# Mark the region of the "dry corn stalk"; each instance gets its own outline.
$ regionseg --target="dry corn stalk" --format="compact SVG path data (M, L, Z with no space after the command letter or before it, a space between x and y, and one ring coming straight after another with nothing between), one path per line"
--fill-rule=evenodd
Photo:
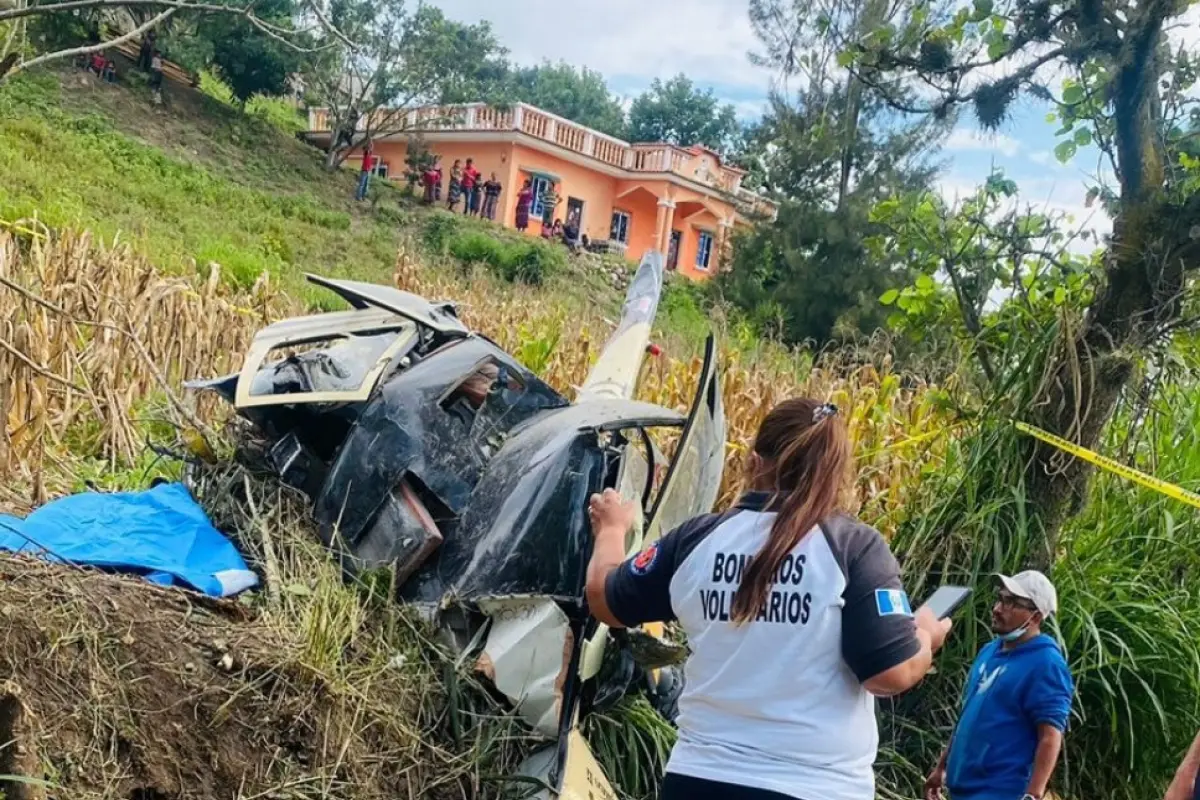
M116 463L131 460L144 445L135 422L137 408L187 379L234 370L253 334L267 322L303 310L262 277L249 292L233 290L220 280L220 266L211 264L207 275L165 276L124 246L106 247L81 234L22 242L0 234L0 373L11 377L0 390L0 477L27 488L34 503L46 500L47 491L37 481L50 459L67 460L65 437L69 431L88 430L88 446ZM719 355L729 433L728 464L720 503L728 502L741 485L743 459L764 416L779 400L800 394L831 400L842 407L858 459L857 477L847 493L847 506L888 532L899 510L916 497L922 469L939 459L945 447L947 421L924 382L894 373L886 356L861 364L852 352L826 355L800 379L795 358L744 354L726 346ZM583 381L611 325L595 309L569 309L545 290L463 278L419 265L411 242L398 251L393 278L404 290L458 302L462 318L512 353L544 342L549 353L541 373L548 382L568 394ZM689 407L700 369L699 359L664 356L647 360L639 397L681 411ZM226 411L210 400L199 403L194 413L203 421L213 421Z

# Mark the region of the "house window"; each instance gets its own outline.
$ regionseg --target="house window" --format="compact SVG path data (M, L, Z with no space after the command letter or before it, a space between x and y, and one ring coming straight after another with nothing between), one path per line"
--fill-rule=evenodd
M372 176L383 179L388 179L388 165L380 159L377 159L372 169Z
M626 212L618 210L614 210L612 214L609 239L623 243L628 244L628 240L630 221L630 215Z
M714 240L712 234L707 232L701 231L698 235L698 245L695 264L696 268L700 270L708 270L710 262L712 248Z
M535 176L532 179L532 188L534 195L533 203L531 207L531 217L535 219L544 219L544 205L542 201L542 195L550 186L549 180L543 177Z

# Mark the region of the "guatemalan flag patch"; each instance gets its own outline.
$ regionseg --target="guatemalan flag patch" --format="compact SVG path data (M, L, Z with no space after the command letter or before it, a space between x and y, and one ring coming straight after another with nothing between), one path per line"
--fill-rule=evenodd
M909 616L913 615L909 601L905 592L899 589L875 589L875 595L877 610L880 616L898 615Z

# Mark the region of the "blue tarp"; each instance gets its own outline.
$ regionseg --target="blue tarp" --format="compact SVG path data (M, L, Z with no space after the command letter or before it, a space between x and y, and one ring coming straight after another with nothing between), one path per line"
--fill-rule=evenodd
M0 549L34 554L55 561L62 561L140 575L153 582L184 587L216 597L227 597L257 585L257 577L228 538L214 528L185 486L179 483L165 483L143 492L111 493L86 493L64 497L35 510L25 519L0 514Z

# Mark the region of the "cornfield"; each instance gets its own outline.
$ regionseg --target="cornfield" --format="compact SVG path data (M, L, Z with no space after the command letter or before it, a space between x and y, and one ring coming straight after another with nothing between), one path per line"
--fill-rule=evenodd
M147 444L139 416L153 403L185 439L218 424L225 411L209 399L186 396L178 389L181 381L235 371L253 334L270 321L306 312L299 299L284 295L263 276L250 290L229 289L213 264L206 275L165 276L123 244L106 246L85 235L0 237L0 369L12 378L0 391L0 406L8 423L0 434L0 476L8 487L25 487L9 504L37 505L72 485L68 468L81 449L116 466L135 462ZM887 357L828 355L801 376L795 358L745 358L727 347L720 354L730 455L721 502L728 502L740 486L742 460L764 415L783 398L804 393L831 400L844 410L860 468L845 502L887 531L916 488L921 471L939 462L950 420L938 407L942 391L892 371ZM433 298L455 300L465 321L539 372L552 385L568 394L584 380L612 325L598 314L567 314L556 300L534 289L456 277L451 271L426 269L410 247L397 254L395 280L399 287ZM646 359L640 398L686 412L698 379L700 360L664 356Z
M252 335L267 322L328 305L328 296L290 297L264 278L240 291L222 281L219 268L165 276L126 246L48 232L0 235L0 369L9 379L0 385L0 508L20 512L104 475L113 487L134 488L148 455L228 446L219 432L230 412L223 403L179 390L181 381L235 371ZM946 580L984 586L991 571L1018 567L1025 556L1020 451L1011 426L990 411L963 429L949 410L958 386L932 386L894 369L883 348L850 349L813 356L764 347L745 351L724 340L719 354L729 435L723 504L739 490L742 462L765 412L784 397L807 393L840 406L852 437L857 466L845 504L891 537L915 596ZM1200 653L1194 635L1200 615L1193 590L1197 527L1161 496L1132 492L1114 478L1102 478L1087 513L1068 525L1054 572L1065 607L1058 631L1078 673L1079 697L1061 775L1067 796L1144 797L1154 792L1192 730ZM245 487L223 503L207 500L221 526L252 533L240 543L272 575L263 620L278 640L279 667L318 674L350 721L369 717L399 749L411 731L445 731L444 698L470 694L420 649L397 617L386 635L374 630L379 612L359 591L343 589L333 567L301 523L301 510L275 488L253 486L220 458L200 490L225 496L233 484ZM397 253L394 282L403 289L458 302L461 316L567 394L582 382L612 326L600 302L579 302L425 263L414 246ZM923 689L884 708L880 772L881 797L907 798L947 738L964 669L985 638L986 592L981 591ZM647 723L645 709L634 702L594 719L589 735L609 773L625 779L628 797L650 796L669 732ZM429 778L410 783L409 797L435 784L479 785L481 764L509 764L522 742L502 726L476 726L458 746L405 756L436 764ZM1157 472L1170 479L1195 482L1196 406L1190 385L1175 387L1153 425L1142 429ZM340 657L353 644L366 648L372 664L387 665L399 646L407 659L425 659L421 681L446 684L414 701L412 715L393 719L384 696L360 691L361 671ZM662 330L667 353L646 359L641 398L681 410L688 408L701 364ZM364 769L382 770L387 759L374 760L363 730L350 735ZM1010 486L1003 498L986 493L990 485ZM642 762L627 758L630 746L643 755ZM490 712L465 711L476 722Z
M126 245L99 243L86 234L53 234L0 237L0 368L10 379L0 386L0 508L23 512L51 498L101 480L110 488L139 488L164 454L221 452L230 409L214 398L180 391L181 381L236 371L253 333L272 320L304 313L313 303L327 308L328 296L289 297L264 277L244 291L228 287L215 264L204 274L164 275ZM267 605L262 619L280 643L275 673L300 669L331 688L337 713L385 731L395 747L426 765L429 777L410 783L410 796L425 796L430 787L479 782L482 765L508 763L523 746L503 716L488 724L486 705L468 734L442 749L444 715L438 696L478 705L454 673L424 674L425 684L447 683L438 691L424 690L409 714L388 715L379 695L360 692L361 668L343 662L342 654L353 642L366 643L374 663L387 664L396 646L433 665L402 628L401 641L372 629L379 614L359 590L339 588L336 571L297 517L296 503L277 490L254 486L220 459L195 488L221 527L238 532L242 546L267 575ZM948 416L939 410L942 391L892 371L888 360L869 351L819 357L760 349L749 355L727 345L719 352L728 434L728 464L720 503L728 502L740 488L742 463L759 423L775 402L802 392L828 399L843 408L859 462L856 481L846 487L845 503L888 532L920 491L921 472L937 466L946 448ZM537 290L430 268L407 246L397 253L394 281L400 288L459 303L460 315L568 395L582 382L613 325L593 308L578 311ZM673 733L643 702L627 702L590 722L587 730L599 757L627 797L650 797ZM690 406L701 366L699 359L666 354L646 361L640 389L641 398L684 411ZM360 776L339 775L339 781L366 780L388 760L373 755L364 730L344 734L359 753ZM403 743L404 730L436 743L422 752ZM105 792L124 786L114 777ZM630 745L644 757L629 759ZM371 678L382 688L391 679Z

